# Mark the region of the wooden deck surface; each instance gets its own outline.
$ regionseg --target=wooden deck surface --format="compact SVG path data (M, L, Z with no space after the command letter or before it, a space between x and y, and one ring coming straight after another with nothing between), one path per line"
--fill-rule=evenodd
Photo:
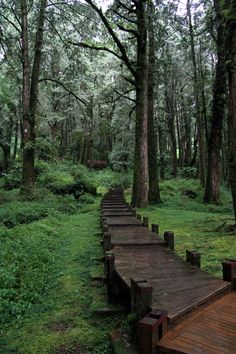
M189 318L183 321L173 330L168 332L163 338L158 346L161 353L169 353L204 354L236 354L236 293L234 292L229 294L203 309L197 311Z
M155 233L144 227L142 222L131 215L128 207L121 196L114 196L111 192L102 203L102 217L108 227L108 233L111 237L110 246L115 257L115 271L127 289L131 289L131 278L145 279L152 288L152 311L165 310L168 314L169 331L161 340L158 345L158 353L163 354L236 354L236 292L230 293L231 283L216 278L187 263L173 251L166 247L166 242Z
M118 218L114 216L109 216L111 217L105 217L108 227L119 226L119 227L126 226L131 226L136 225L134 226L139 227L143 226L142 222L131 216L123 216Z
M191 267L186 263L172 251L161 245L152 245L148 246L142 245L142 247L126 246L117 246L112 249L115 255L115 264L116 270L125 283L130 287L130 279L135 276L146 280L153 286L153 300L152 309L163 309L167 311L170 321L174 321L200 304L229 289L230 284L219 279L215 278L195 267Z
M117 229L112 229L114 228L109 229L109 230L111 234L111 243L112 247L117 246L124 246L151 245L164 245L164 241L156 234L152 232L151 232L146 228L142 226L140 227L124 227Z

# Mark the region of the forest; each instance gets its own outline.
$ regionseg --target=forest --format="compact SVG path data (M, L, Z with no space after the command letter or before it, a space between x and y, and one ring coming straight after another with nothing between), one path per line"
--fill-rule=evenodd
M0 353L38 354L63 353L101 354L111 353L109 334L114 328L128 328L130 319L123 313L108 313L101 315L98 309L107 308L106 287L96 279L102 279L103 271L99 206L103 195L112 188L122 188L131 207L160 225L161 232L167 229L174 230L176 237L176 253L183 258L187 247L201 252L203 269L216 277L222 277L221 263L227 258L236 258L236 0L0 0Z

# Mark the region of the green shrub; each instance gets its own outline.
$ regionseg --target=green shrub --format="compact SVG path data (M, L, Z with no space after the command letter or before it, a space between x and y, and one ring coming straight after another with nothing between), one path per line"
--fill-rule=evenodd
M50 169L46 171L46 169L42 175L41 174L38 178L39 185L49 189L54 193L59 194L74 194L75 197L78 198L84 193L88 193L96 195L96 187L94 184L93 179L89 176L88 171L86 167L80 165L76 165L66 164L61 163L60 165L56 164L51 164Z
M79 198L79 202L86 204L91 204L95 203L95 198L90 194L86 193Z
M179 172L179 176L182 178L197 178L197 168L195 167L186 167L182 168Z
M33 221L35 221L47 216L49 211L49 210L44 204L40 204L36 202L23 202L15 201L17 202L12 202L8 204L3 208L0 209L0 219L3 225L9 228L13 227L19 224L30 223Z
M36 160L35 166L35 170L36 176L39 176L49 172L51 167L50 163L42 160Z
M104 169L104 170L93 172L92 173L94 177L93 177L97 186L99 186L102 190L105 189L105 190L116 187L129 188L132 183L132 177L130 173L123 174L116 172L115 172L110 169Z
M10 190L21 187L20 186L22 177L22 164L19 162L18 162L5 174L4 178L3 187L6 190Z
M44 137L40 137L36 139L36 154L37 158L43 160L50 161L56 158L57 156L57 145L58 145L57 141L52 141L51 139Z

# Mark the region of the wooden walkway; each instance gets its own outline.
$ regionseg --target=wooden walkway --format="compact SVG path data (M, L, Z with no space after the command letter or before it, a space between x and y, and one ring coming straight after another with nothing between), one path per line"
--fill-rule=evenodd
M125 200L122 192L118 190L112 190L102 199L101 212L105 251L107 251L105 259L107 276L109 301L128 300L131 311L135 311L137 318L137 329L140 333L140 353L210 353L236 353L236 293L230 293L236 274L236 262L232 260L224 263L224 281L214 277L199 269L199 256L197 252L187 252L187 263L174 252L174 236L172 232L164 232L164 239L158 236L158 225L152 225L152 232L148 228L148 220L137 215L135 211L130 209Z

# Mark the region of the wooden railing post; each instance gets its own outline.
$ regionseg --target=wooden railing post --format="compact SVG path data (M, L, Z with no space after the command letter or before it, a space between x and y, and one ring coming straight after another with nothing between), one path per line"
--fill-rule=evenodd
M137 219L141 221L142 220L142 216L139 214L136 215Z
M102 229L103 233L108 232L108 225L105 223L104 222Z
M226 281L231 282L232 286L232 290L236 291L236 260L229 260L222 262L223 270L223 280Z
M115 256L113 252L109 251L110 252L106 252L105 257L105 267L107 283L107 289L108 301L109 303L113 303L115 300Z
M152 312L143 318L138 322L138 327L139 349L139 354L156 354L157 346L162 337L164 336L167 331L167 325L168 327L167 318L167 312L162 310Z
M149 221L148 217L143 217L143 226L148 228L149 226Z
M138 320L139 320L149 312L151 308L152 302L152 293L153 289L151 285L145 280L140 278L131 278L131 310L136 313L137 319Z
M111 234L107 232L104 232L104 247L105 251L110 251L111 249Z
M159 225L157 224L152 224L151 230L153 230L151 231L157 234L159 234Z
M165 231L164 234L164 239L168 248L171 248L169 249L174 250L174 233L171 231Z
M136 217L137 213L135 209L132 209L132 216Z
M197 266L195 267L201 268L201 254L196 251L192 251L186 250L186 262L191 264L193 266Z

